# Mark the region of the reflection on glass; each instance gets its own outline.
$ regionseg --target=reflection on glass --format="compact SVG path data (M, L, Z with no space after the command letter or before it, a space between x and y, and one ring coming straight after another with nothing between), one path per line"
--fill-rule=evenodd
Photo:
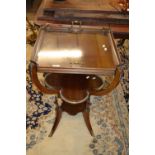
M60 65L58 64L53 64L52 67L60 67Z
M38 54L38 58L50 58L54 59L52 58L56 59L59 58L57 59L64 58L78 58L82 57L82 51L78 49L73 49L71 50L65 49L61 50L57 50L47 51L48 50L44 51L40 51Z

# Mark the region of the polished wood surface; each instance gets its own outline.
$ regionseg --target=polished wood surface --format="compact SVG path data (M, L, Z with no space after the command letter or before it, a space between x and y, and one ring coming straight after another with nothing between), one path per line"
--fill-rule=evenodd
M61 87L62 92L61 92L66 99L70 101L76 101L81 100L87 96L88 95L93 95L102 96L107 94L113 90L115 88L116 88L119 83L121 76L121 71L118 69L116 69L116 71L112 81L111 82L108 86L104 87L104 81L99 77L95 75L90 75L72 74L49 74L48 78L45 78L46 83L48 84L47 87L49 89L60 90L59 87Z
M61 81L62 81L61 84L61 96L62 96L61 98L73 104L82 101L83 103L83 98L85 102L85 97L87 100L89 96L88 96L89 94L87 93L87 89L85 81L85 75L68 74L64 74Z
M61 87L63 74L49 73L45 73L44 76L44 80L45 86L49 89L60 90L62 86Z
M113 90L115 88L116 88L119 83L121 76L121 70L118 68L116 69L113 80L112 81L106 88L97 89L95 88L99 88L102 84L102 82L95 76L94 75L92 79L91 78L92 75L83 75L77 74L73 75L67 74L58 74L55 76L54 74L50 74L49 78L45 79L46 81L46 83L52 87L43 86L40 82L37 75L37 64L33 62L31 62L30 66L30 70L32 81L38 88L38 89L44 93L51 94L59 94L61 89L63 94L68 100L81 100L87 95L86 91L90 92L89 93L89 95L95 95L102 96L107 94ZM90 79L86 78L89 76ZM94 76L95 78L95 80L93 80Z
M104 83L102 77L94 75L70 74L49 73L48 73L45 76L44 82L46 87L49 89L60 90L61 88L61 92L64 97L71 101L77 100L81 100L87 96L88 94L89 96L89 92L95 92L100 90L103 89ZM74 88L74 93L73 91Z
M67 28L61 29L53 27L46 27L41 29L32 55L31 60L37 63L38 67L38 71L43 72L67 73L90 74L100 74L113 75L115 71L117 66L120 65L120 60L116 48L114 44L113 36L109 30L95 29L74 28L70 27L70 29Z

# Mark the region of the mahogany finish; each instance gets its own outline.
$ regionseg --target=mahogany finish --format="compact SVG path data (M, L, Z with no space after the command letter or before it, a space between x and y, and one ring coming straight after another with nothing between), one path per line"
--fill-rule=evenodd
M91 125L89 117L89 105L90 107L89 99L90 95L104 95L108 93L114 89L118 84L121 76L120 71L120 67L121 63L120 58L115 45L113 37L110 30L105 29L87 28L81 28L80 25L75 27L73 24L71 27L51 27L51 25L46 25L42 27L38 36L31 59L30 70L32 81L38 88L38 89L44 93L51 94L57 94L63 101L61 105L56 102L56 118L52 129L49 136L52 136L58 125L60 121L63 111L65 111L72 115L82 112L84 117L85 123L89 131L92 136L94 135ZM106 88L103 87L103 82L99 75L114 76L114 78L110 85ZM45 81L45 86L41 84L37 75L38 71L44 73Z
M63 73L94 74L98 74L113 75L117 67L120 63L120 59L115 46L112 34L109 30L97 29L88 29L81 28L83 29L73 27L67 28L58 28L46 26L40 30L34 49L31 60L37 63L38 71L41 72Z
M72 115L76 115L77 113L82 112L83 113L83 117L85 121L85 123L89 131L92 136L94 135L91 125L89 117L89 110L90 112L89 105L89 90L95 90L102 85L102 81L100 81L98 77L90 75L86 75L66 74L56 74L50 73L52 74L46 74L49 75L45 77L46 84L52 89L57 89L61 86L60 96L62 100L64 100L63 101L62 105L56 107L56 119L53 127L49 136L52 136L60 120L62 111L64 111ZM63 97L61 97L63 94L64 97ZM64 99L64 98L65 97L65 100Z
M70 114L71 115L75 115L80 112L82 112L87 127L89 131L92 136L94 135L90 122L89 117L89 94L87 90L87 85L90 84L90 80L87 79L85 75L67 74L57 74L49 73L51 74L46 74L45 78L46 84L48 84L47 88L48 87L50 86L51 89L58 89L61 85L61 89L59 95L61 98L63 102L61 106L60 104L59 107L57 102L56 106L56 117L54 125L49 136L52 136L54 132L60 121L62 112L64 111ZM94 82L92 87L90 88L95 87ZM62 96L63 94L63 98Z
M108 93L114 89L118 84L120 79L120 73L118 69L116 70L116 74L111 84L106 88L101 87L102 83L100 79L94 75L94 76L90 75L68 74L54 74L50 73L49 76L45 76L48 78L45 78L46 82L50 88L47 88L41 85L37 76L37 67L36 63L32 62L31 63L31 68L30 66L31 72L32 82L44 93L55 94L55 93L60 96L63 102L62 105L58 105L57 101L56 104L56 118L52 129L49 135L49 137L51 137L55 131L60 121L62 114L63 110L72 115L76 115L77 113L82 112L87 127L91 135L94 136L89 117L89 110L90 112L89 105L89 96L92 95L104 95ZM61 93L65 97L65 101L61 96ZM87 76L88 77L90 78L88 80ZM61 90L58 88L61 87ZM99 88L100 86L100 89L96 89Z

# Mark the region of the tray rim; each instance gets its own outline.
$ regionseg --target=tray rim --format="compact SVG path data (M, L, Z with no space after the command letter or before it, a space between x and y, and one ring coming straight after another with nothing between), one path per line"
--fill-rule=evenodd
M68 27L52 27L51 26L52 25L47 24L47 25L40 28L37 40L36 40L32 53L30 61L31 59L31 61L36 63L37 64L38 72L45 72L62 73L72 73L77 74L75 73L82 74L94 74L107 75L111 75L115 74L115 71L117 67L121 66L121 61L120 56L117 50L114 40L113 35L110 29L99 29L93 28L89 30L93 31L96 30L96 32L101 33L105 31L107 33L112 46L111 45L113 55L115 55L115 58L113 58L115 66L116 67L110 68L96 68L90 67L92 68L84 67L71 67L73 68L65 67L55 67L39 66L39 64L37 62L37 54L40 48L41 44L43 40L45 31L47 31L47 26L49 26L53 29L53 33L55 29L56 30L59 32L65 32L63 31L64 29L68 30ZM69 31L65 33L70 33ZM88 32L88 28L86 28L87 30Z

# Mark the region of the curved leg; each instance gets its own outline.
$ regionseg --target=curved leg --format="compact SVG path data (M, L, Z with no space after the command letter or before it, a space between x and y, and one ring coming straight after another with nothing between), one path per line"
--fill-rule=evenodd
M89 114L89 110L88 103L86 109L86 110L81 113L83 113L83 117L85 121L85 123L92 137L93 135L94 137L94 133L90 122Z
M56 112L56 118L53 126L49 135L50 138L54 133L60 121L62 115L62 111L60 107L57 105Z

